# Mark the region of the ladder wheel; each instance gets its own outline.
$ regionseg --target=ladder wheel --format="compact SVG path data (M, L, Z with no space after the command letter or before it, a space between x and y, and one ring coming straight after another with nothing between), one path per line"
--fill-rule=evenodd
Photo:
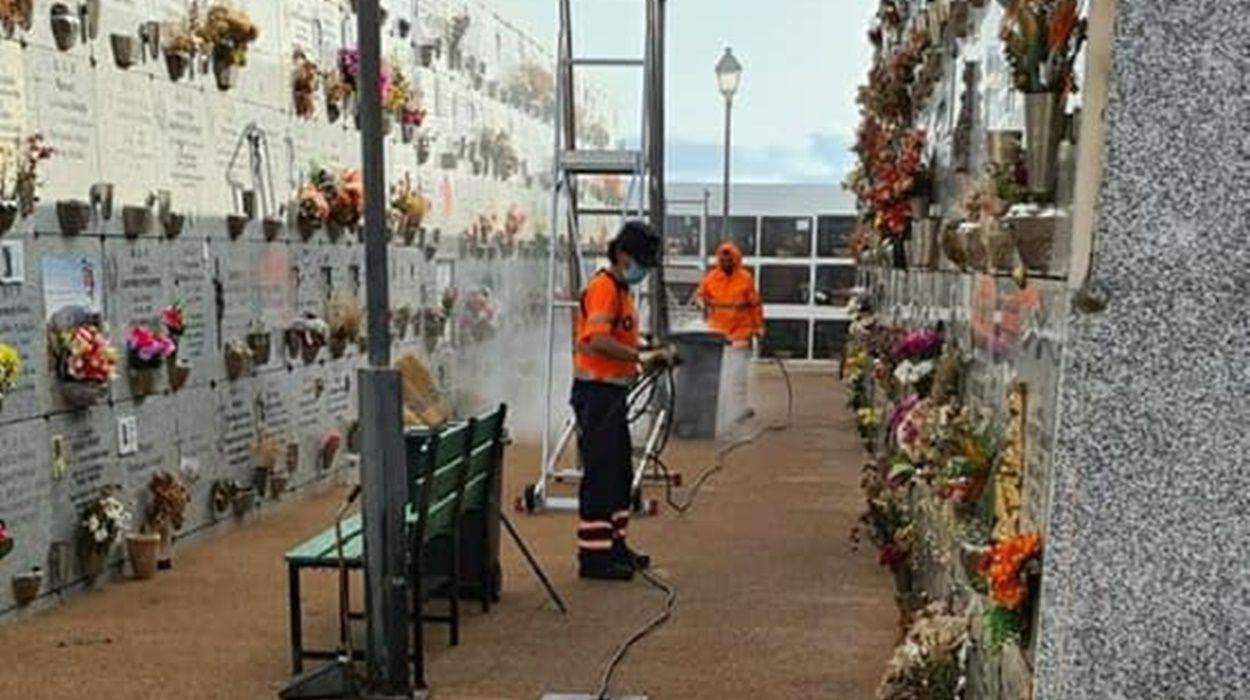
M646 512L646 505L643 500L641 489L636 489L632 492L631 501L631 507L634 512L640 514Z
M652 499L646 499L646 512L650 517L658 516L659 512L659 503L658 499L650 498Z
M536 487L533 483L525 487L524 496L524 502L525 512L532 513L536 512L538 504L538 497Z
M681 488L683 482L682 477L680 473L676 473L671 475L670 481L673 486L677 488Z

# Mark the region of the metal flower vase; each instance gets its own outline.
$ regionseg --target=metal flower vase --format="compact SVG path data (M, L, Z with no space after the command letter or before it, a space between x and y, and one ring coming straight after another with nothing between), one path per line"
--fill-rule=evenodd
M1025 94L1027 184L1029 192L1041 196L1050 195L1054 190L1057 176L1058 148L1064 125L1063 112L1064 94L1059 92L1043 92Z

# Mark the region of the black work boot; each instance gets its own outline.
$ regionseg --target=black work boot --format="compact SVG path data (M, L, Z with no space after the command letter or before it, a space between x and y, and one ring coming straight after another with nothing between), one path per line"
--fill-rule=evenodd
M633 569L645 570L650 568L651 562L651 557L644 553L631 549L621 538L613 541L612 556L614 560Z
M634 576L634 568L618 560L609 552L591 554L579 554L579 576L585 579L614 581L631 581Z

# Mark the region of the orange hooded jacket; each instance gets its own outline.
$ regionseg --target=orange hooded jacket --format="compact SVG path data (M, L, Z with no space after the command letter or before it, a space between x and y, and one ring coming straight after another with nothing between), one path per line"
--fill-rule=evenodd
M718 258L728 250L734 261L732 271L727 273L718 264L705 275L698 288L697 297L704 306L707 323L714 330L723 334L733 343L746 343L761 332L763 325L763 315L762 308L752 275L743 268L741 251L733 242L724 242L717 249Z

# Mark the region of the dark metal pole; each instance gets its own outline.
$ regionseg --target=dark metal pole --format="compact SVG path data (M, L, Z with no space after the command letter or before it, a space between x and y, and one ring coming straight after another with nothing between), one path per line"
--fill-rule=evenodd
M667 235L665 161L665 25L666 0L648 0L648 34L651 74L644 79L644 89L649 89L647 126L649 131L647 156L651 172L650 191L646 193L651 222L663 242ZM660 246L660 264L652 280L652 334L660 339L666 338L669 328L668 302L664 263L664 245Z
M721 236L721 240L729 240L730 192L731 144L731 129L732 95L726 95L724 134L724 173L722 197L723 210Z
M386 194L380 85L380 12L378 0L358 0L359 114L365 207L364 220L369 367L358 374L360 422L362 430L361 473L365 571L366 655L370 693L382 697L411 697L408 626L410 618L405 579L404 500L407 494L402 415L402 385L398 373L390 368L389 290L386 233Z

